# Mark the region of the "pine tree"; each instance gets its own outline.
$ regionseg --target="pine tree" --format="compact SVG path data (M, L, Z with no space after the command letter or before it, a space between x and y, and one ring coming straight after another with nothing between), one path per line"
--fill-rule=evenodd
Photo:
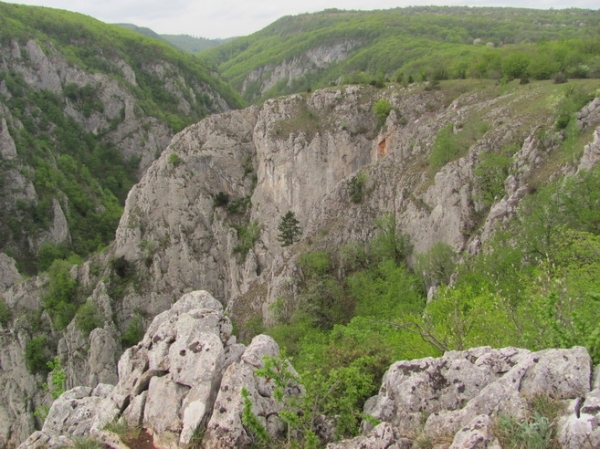
M278 239L284 247L291 245L295 242L298 241L301 234L301 229L299 225L299 222L296 218L294 212L288 211L281 219L278 229L280 233Z

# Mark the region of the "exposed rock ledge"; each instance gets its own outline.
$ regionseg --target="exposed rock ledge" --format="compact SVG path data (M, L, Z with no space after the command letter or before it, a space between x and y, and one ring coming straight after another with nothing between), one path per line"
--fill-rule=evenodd
M273 386L252 374L261 367L265 356L276 356L280 351L274 340L264 335L256 336L248 347L238 343L231 334L232 326L229 318L223 315L223 306L206 291L196 291L184 295L168 310L155 317L142 342L124 352L118 364L119 379L116 386L101 383L94 389L87 387L77 387L66 392L55 401L50 409L42 430L31 435L19 448L51 448L69 446L78 437L94 435L110 448L115 446L115 437L102 430L108 422L122 418L131 426L142 426L152 433L156 447L188 446L198 427L204 427L203 448L236 448L249 447L252 442L241 423L243 406L242 387L252 396L253 409L258 415L268 417L263 420L267 429L278 429L278 403L271 397Z
M142 341L124 353L118 364L119 378L116 386L101 384L95 388L77 387L66 392L53 403L42 430L31 435L19 448L53 448L72 444L77 437L93 435L109 447L123 447L113 435L103 430L106 423L121 418L131 426L144 426L153 437L155 446L162 448L186 447L191 441L197 428L204 429L201 448L249 448L253 441L242 424L243 399L240 393L244 387L250 393L255 413L271 433L277 433L282 427L278 417L281 405L272 397L273 387L268 380L254 376L255 370L262 366L264 355L275 356L279 350L274 340L264 335L256 336L248 347L236 342L229 317L224 316L222 305L205 291L187 293L168 310L155 318ZM529 400L537 395L546 395L565 404L563 415L558 421L558 440L562 448L600 447L600 429L597 424L600 410L600 378L592 379L591 359L585 348L553 349L536 352L513 348L495 349L484 347L459 352L452 351L439 358L395 362L385 374L379 394L367 401L364 412L382 422L373 429L363 422L364 435L351 440L329 444L328 449L355 448L411 448L420 434L446 443L433 447L457 449L502 448L495 434L495 421L501 413L523 419L529 412ZM302 388L295 386L286 394L299 394Z

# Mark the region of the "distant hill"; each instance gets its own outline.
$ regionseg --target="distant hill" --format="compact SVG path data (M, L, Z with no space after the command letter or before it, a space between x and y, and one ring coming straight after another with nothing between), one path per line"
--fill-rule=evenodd
M234 38L224 39L209 39L200 37L196 37L188 35L159 35L162 39L185 52L195 54L220 45L233 39Z
M195 37L187 34L177 35L171 35L169 34L161 35L146 27L142 27L132 24L121 23L116 25L129 29L143 35L165 42L174 47L186 53L196 54L208 49L215 47L234 39L236 38L216 39L209 39L201 37Z
M140 27L136 25L127 23L117 23L119 24L114 24L128 29L129 29L138 33L155 39L162 40L164 39L158 34L151 29L146 27Z
M548 10L504 8L442 7L431 6L372 11L346 11L331 9L317 13L283 17L252 36L242 37L203 52L201 56L217 66L224 77L250 101L259 101L266 98L332 84L378 78L410 79L478 77L501 77L501 61L509 52L520 51L529 57L547 55L553 64L558 60L559 69L599 63L587 59L595 57L597 41L586 45L584 60L570 61L567 55L578 51L572 47L574 39L598 40L600 12L582 9ZM564 44L558 49L544 47L545 42L559 42ZM539 67L549 61L540 61Z

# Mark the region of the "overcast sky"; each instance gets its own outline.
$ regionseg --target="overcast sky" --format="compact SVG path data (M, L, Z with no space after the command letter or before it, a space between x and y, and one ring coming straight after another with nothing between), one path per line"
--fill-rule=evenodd
M160 34L187 34L198 37L219 38L247 35L257 31L283 16L318 11L328 8L372 10L417 5L512 6L536 8L554 8L575 7L593 9L599 9L598 0L565 0L561 1L511 0L408 0L305 0L288 3L280 0L263 0L257 3L246 0L213 0L209 1L179 0L8 0L9 3L16 3L51 7L83 13L108 23L129 23L150 28Z

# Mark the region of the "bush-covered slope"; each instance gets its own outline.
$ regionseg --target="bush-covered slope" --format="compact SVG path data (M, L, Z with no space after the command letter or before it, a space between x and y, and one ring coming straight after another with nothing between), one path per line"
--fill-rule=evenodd
M569 75L584 77L599 70L598 11L575 9L549 11L507 8L430 7L411 7L369 12L328 10L318 13L284 17L259 32L206 51L202 56L217 64L223 75L250 100L304 90L342 81L367 81L393 76L400 81L419 80L423 78L499 77L516 75L502 61L514 53L528 60L526 66L531 68L531 76L543 79L561 70L570 71ZM360 76L360 72L368 72L367 77Z
M0 3L0 248L15 258L21 271L31 273L46 268L55 257L64 257L72 253L85 256L107 244L113 237L127 192L143 171L166 146L174 133L210 114L241 106L242 102L233 89L210 73L204 63L165 44L118 26L107 25L88 17L65 11Z

